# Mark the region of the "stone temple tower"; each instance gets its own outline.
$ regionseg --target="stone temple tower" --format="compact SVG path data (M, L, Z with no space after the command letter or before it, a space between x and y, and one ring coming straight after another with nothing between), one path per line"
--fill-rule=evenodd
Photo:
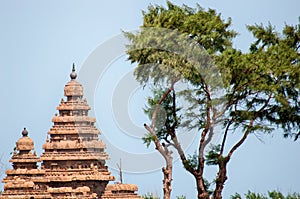
M28 132L25 127L22 133L22 137L17 141L15 150L11 160L13 168L6 171L6 177L1 181L5 183L3 195L0 195L0 199L20 199L25 198L46 199L50 199L51 197L49 193L47 193L47 180L44 175L45 171L38 169L37 162L41 162L34 151L34 143L32 139L28 137Z
M57 108L58 112L52 119L53 125L49 131L46 141L43 145L43 152L39 158L34 151L34 142L29 138L26 128L22 133L23 137L18 140L16 149L10 161L14 164L12 169L6 171L7 176L3 179L4 187L4 192L0 195L0 199L96 199L100 198L105 199L142 199L137 193L138 187L133 184L125 184L119 183L107 184L115 179L108 170L105 161L109 158L105 151L106 146L97 136L101 133L95 126L96 119L87 115L90 108L83 96L83 87L76 79L77 75L73 64L73 69L70 75L71 80L64 86L64 93L66 100L62 99ZM41 170L37 166L37 162L41 162Z
M87 116L90 109L85 98L83 98L83 89L81 84L76 79L77 75L73 64L73 69L70 75L71 79L64 87L64 93L66 100L62 99L57 109L59 113L51 119L54 124L48 133L49 137L43 146L44 152L41 156L42 164L42 168L45 172L46 177L49 181L48 184L49 188L48 190L54 198L93 198L101 196L104 192L105 188L109 181L114 180L114 176L111 176L105 163L108 158L108 156L104 150L106 146L103 142L98 139L100 132L95 126L95 118Z

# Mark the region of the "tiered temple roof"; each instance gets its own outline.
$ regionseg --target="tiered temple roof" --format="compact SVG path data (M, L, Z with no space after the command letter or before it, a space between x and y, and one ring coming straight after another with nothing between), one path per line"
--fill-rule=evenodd
M44 152L41 156L42 164L42 168L46 171L46 176L49 181L49 190L54 197L65 198L75 197L94 198L96 196L101 196L105 188L109 181L114 180L114 176L111 176L105 163L108 157L104 150L106 146L103 142L98 139L100 132L94 125L96 119L87 115L90 108L87 103L86 99L83 98L83 89L81 84L75 80L77 75L73 64L73 69L70 75L71 79L64 87L64 94L66 98L66 102L63 98L57 109L60 113L54 116L52 120L54 124L48 133L50 137L43 146Z
M113 181L115 177L111 175L105 163L109 156L105 151L106 145L97 136L101 133L95 126L96 119L87 115L90 108L87 103L87 100L83 98L83 87L76 79L77 76L74 65L70 75L71 79L64 87L64 93L66 100L62 99L57 108L58 112L52 119L53 125L50 129L45 143L43 145L44 151L39 159L36 154L31 152L33 149L33 141L27 137L28 132L24 130L23 136L17 143L17 149L19 153L15 152L11 160L13 163L13 169L6 172L7 176L3 181L5 184L5 190L0 199L9 198L30 198L33 194L35 199L39 198L78 199L76 198L93 199L99 198L110 199L142 199L136 193L137 189L137 185L123 184L108 185L109 181ZM37 161L42 161L41 169L37 169Z
M104 193L101 198L104 199L141 199L141 197L136 194L136 191L138 191L138 189L137 185L131 184L108 184L106 188Z
M41 162L34 151L34 143L31 138L28 137L28 132L25 127L22 133L22 137L17 141L15 150L10 162L12 162L13 168L6 171L7 176L1 182L5 183L3 195L0 195L0 199L5 199L9 198L14 199L30 198L41 199L50 199L51 197L49 193L47 193L47 188L46 184L48 181L44 176L46 171L38 169L37 162Z

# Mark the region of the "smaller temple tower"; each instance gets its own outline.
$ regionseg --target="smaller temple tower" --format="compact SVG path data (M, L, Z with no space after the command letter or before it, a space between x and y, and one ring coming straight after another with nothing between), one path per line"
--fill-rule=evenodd
M34 143L32 139L28 137L28 132L25 127L22 132L22 136L16 143L16 147L13 155L10 161L12 163L13 169L7 170L6 172L7 176L1 182L5 183L4 188L4 192L0 195L0 199L8 199L6 198L15 199L50 199L51 197L49 193L47 193L47 185L46 187L47 180L44 175L45 175L45 171L38 169L37 162L41 162L34 151Z

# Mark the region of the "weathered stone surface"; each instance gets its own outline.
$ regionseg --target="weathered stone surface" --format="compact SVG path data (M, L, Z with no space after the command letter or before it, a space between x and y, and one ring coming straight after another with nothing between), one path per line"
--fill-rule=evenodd
M30 151L34 149L34 144L32 139L26 136L21 137L17 142L16 145L16 149L19 150L24 151L28 151L26 150Z
M65 86L64 91L64 95L67 97L79 96L83 96L83 90L82 85L78 82L76 80L72 79L72 80L68 82Z
M136 194L136 192L138 189L137 185L131 184L108 184L105 191L101 198L104 199L141 199L141 197Z
M16 149L10 161L13 163L13 169L7 170L6 173L7 176L1 182L5 183L4 188L4 192L0 195L0 199L9 199L7 198L15 199L28 198L33 197L37 199L48 199L52 198L50 194L46 190L48 181L45 177L45 171L37 168L37 164L40 160L37 156L35 152L31 152L34 150L34 144L32 140L27 136L29 132L24 133L24 131L22 132L23 136L16 142Z

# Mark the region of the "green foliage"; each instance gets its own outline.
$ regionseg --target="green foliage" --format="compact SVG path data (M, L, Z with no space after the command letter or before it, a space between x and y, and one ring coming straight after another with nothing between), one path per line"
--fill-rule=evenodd
M248 121L252 120L256 121L250 132L259 131L270 133L276 126L285 130L285 136L295 136L299 131L300 117L299 112L300 108L299 93L300 72L299 68L300 64L299 60L300 58L299 48L300 44L300 26L294 27L286 25L282 35L274 31L274 29L270 24L265 27L261 25L248 26L248 28L253 34L256 40L250 47L250 52L244 54L237 50L229 49L218 57L215 60L222 71L223 79L228 79L224 85L231 85L227 88L226 95L228 104L233 106L229 107L229 114L234 120L236 126L247 128L244 124Z
M298 193L289 194L286 196L284 196L281 192L277 191L274 191L268 192L267 196L263 194L253 193L255 192L248 191L248 193L244 195L246 199L300 199L300 194ZM242 199L241 195L237 193L234 194L236 195L233 195L232 194L231 199Z
M206 49L213 52L222 51L227 47L231 45L230 39L234 37L237 34L233 31L228 31L228 28L231 24L231 20L229 19L225 22L221 19L220 14L217 14L215 10L211 9L206 11L199 5L197 5L197 8L192 8L185 5L181 6L181 7L173 4L169 1L167 1L167 8L158 5L154 6L149 6L147 12L143 11L143 27L154 27L165 28L174 30L178 30L179 32L188 34L191 38L195 39L198 43Z
M221 19L220 14L217 14L215 10L211 10L206 11L198 5L196 10L184 5L181 7L175 5L167 1L167 8L160 6L149 6L147 13L145 10L143 13L144 22L140 32L135 34L131 33L125 33L131 42L127 47L128 59L133 63L138 63L135 73L137 80L143 83L148 82L149 78L153 78L153 82L158 82L165 78L170 79L183 75L187 79L197 85L202 78L197 67L206 67L209 62L209 55L222 51L231 45L231 39L237 34L227 28L231 25L230 19L226 22Z
M190 167L196 169L197 169L198 165L198 154L196 152L192 155L188 155L186 163L187 164L183 166L187 167Z
M219 161L221 160L220 157L220 153L221 145L211 145L211 147L209 151L205 157L206 159L206 164L209 165L218 165Z
M177 6L168 1L166 6L149 6L147 11L143 12L143 24L138 33L124 33L131 43L127 47L128 60L137 64L135 71L136 80L143 84L152 84L154 97L148 99L148 106L145 111L151 118L153 112L166 89L180 81L188 85L186 89L180 91L173 89L158 108L158 117L155 122L155 128L160 140L170 141L170 137L175 136L172 132L176 128L185 127L198 130L200 134L198 153L191 156L181 155L183 166L198 179L204 176L196 175L204 172L204 162L208 165L217 165L222 162L222 167L226 167L232 155L244 142L249 134L257 132L270 133L277 129L283 130L285 137L293 137L297 139L300 134L300 23L296 26L285 25L282 33L276 32L274 27L270 23L266 26L255 24L247 27L254 37L254 41L251 45L248 52L243 52L232 47L232 40L236 35L235 31L230 30L231 20L223 20L220 14L211 9L205 10L198 5L195 9L185 5ZM204 158L204 152L216 130L218 123L223 126L222 130L223 139L209 150ZM227 142L228 133L235 133L241 139L230 147ZM182 96L187 103L183 103L184 107L179 108L176 102L176 95ZM249 192L246 198L264 198L265 196ZM217 175L220 179L216 179L216 184L225 183L227 176ZM143 140L148 146L154 138L147 134ZM180 118L176 115L181 112Z
M257 194L249 191L247 192L249 193L245 194L246 199L269 199L267 197L261 194Z
M285 198L282 193L275 191L271 191L273 192L268 192L269 197L273 199L284 199Z
M176 196L176 199L186 199L186 196L182 195L180 196Z
M300 32L299 25L294 27L286 25L281 36L270 24L265 27L261 25L247 26L257 40L251 45L249 53L244 53L231 47L231 39L237 34L229 28L231 21L224 21L216 11L210 9L206 11L198 5L196 9L184 5L180 7L167 1L167 8L160 6L149 6L148 11L143 12L144 21L140 33L125 33L132 43L127 46L128 59L133 63L138 63L135 71L136 79L142 83L153 82L155 86L160 82L170 82L177 78L181 78L193 85L185 94L188 101L192 102L187 110L185 124L191 123L191 127L197 127L201 129L208 125L207 111L217 110L221 107L225 107L220 117L220 121L233 120L232 124L235 128L248 129L252 132L259 131L269 133L273 131L275 126L284 129L286 136L298 134L300 121L300 105L299 94L300 76L299 63L300 57L299 48ZM220 93L222 88L226 94L217 98L211 98L212 93ZM248 126L251 120L255 121L254 125ZM200 113L195 113L195 107Z
M142 139L144 143L145 145L146 143L147 149L149 147L151 143L155 141L155 138L152 134L148 133L142 138Z
M232 194L230 198L233 199L241 199L242 198L240 194L236 193L233 195Z
M169 93L163 101L159 106L159 102L166 89L160 88L159 88L155 90L153 88L153 98L149 97L147 101L147 106L144 110L144 111L148 116L151 120L152 119L153 113L156 109L157 111L155 115L156 119L155 120L155 130L159 139L162 140L166 140L164 141L169 142L170 138L170 134L174 133L176 128L177 128L180 123L180 117L177 116L177 113L181 109L179 108L174 106L174 94L173 90L170 94ZM148 148L150 144L155 138L151 134L148 134L143 138L144 144L145 142ZM175 112L176 114L174 114L174 110Z
M211 189L213 184L215 184L214 180L213 182L209 182L208 180L204 178L204 180L203 178L205 190L207 190L208 194L211 195L212 195L214 191Z

